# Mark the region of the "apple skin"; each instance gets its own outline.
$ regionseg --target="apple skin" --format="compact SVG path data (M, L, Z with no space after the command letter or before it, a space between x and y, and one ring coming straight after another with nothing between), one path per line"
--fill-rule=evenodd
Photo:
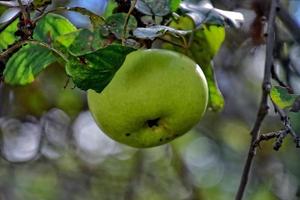
M182 135L195 126L202 117L206 110L208 99L208 91L206 79L200 67L192 60L186 56L169 50L155 49L148 50L138 50L127 55L126 59L109 84L104 89L100 94L92 90L88 90L88 100L89 108L96 122L99 126L108 136L117 141L133 147L143 148L156 146L164 144Z

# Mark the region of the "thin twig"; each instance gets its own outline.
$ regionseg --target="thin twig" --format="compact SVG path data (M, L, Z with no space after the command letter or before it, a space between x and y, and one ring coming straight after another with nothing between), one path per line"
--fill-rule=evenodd
M16 42L7 49L4 51L0 53L0 60L5 60L8 56L21 47L28 42L25 41L27 40L20 40Z
M66 62L68 62L68 60L66 56L63 53L52 47L48 44L40 41L34 40L20 40L15 43L9 48L5 51L0 53L0 60L4 60L5 59L12 53L21 47L26 44L32 44L41 46L46 48L52 51L59 56Z
M258 139L256 140L254 145L257 147L258 146L259 146L262 141L266 141L271 139L276 138L276 140L273 146L273 149L277 151L281 148L284 138L289 134L289 130L285 129L281 130L275 132L272 132L264 134L259 135Z
M67 11L71 8L65 7L59 7L52 9L45 12L44 12L33 20L34 22L35 23L41 19L48 14L54 12L63 11Z
M46 48L50 50L59 56L66 62L68 62L68 59L63 53L49 45L49 44L39 41L35 40L27 40L27 43L32 44L38 45Z
M274 138L278 138L277 137L287 131L285 130L280 130L278 131L272 132L259 135L259 136L256 140L254 144L255 146L259 146L262 141L267 141Z
M293 138L297 148L299 148L300 146L299 142L300 138L299 137L296 133L292 127L291 123L289 119L289 118L285 112L281 109L272 101L272 103L274 107L275 111L277 111L284 126L288 133L290 133Z
M278 7L278 0L272 0L270 10L268 21L267 39L266 46L267 44L266 53L266 59L265 66L264 77L262 85L262 95L260 105L258 111L256 120L251 133L252 138L248 152L248 155L244 167L239 187L235 199L238 200L242 200L248 181L249 174L251 167L256 151L255 141L256 141L259 135L260 128L264 119L268 112L268 97L271 87L271 70L273 62L274 41L275 41L274 27L276 14L276 10Z
M137 0L132 0L130 8L126 16L124 25L123 29L122 40L122 44L124 47L125 43L126 37L127 28L129 20L129 18L131 14L134 9L137 2Z
M17 0L20 8L21 10L22 16L23 14L23 18L25 21L29 20L29 16L24 5L22 4L21 0Z

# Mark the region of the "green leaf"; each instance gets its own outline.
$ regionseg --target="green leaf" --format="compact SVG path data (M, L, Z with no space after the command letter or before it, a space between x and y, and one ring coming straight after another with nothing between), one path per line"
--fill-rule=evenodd
M103 25L102 31L104 31L103 29L108 29L106 30L114 34L118 39L122 39L123 36L124 26L126 20L127 14L125 13L116 13L118 14L114 14L107 18L105 27ZM129 35L129 32L133 30L137 27L137 23L136 19L132 16L130 16L128 21L125 37L126 39Z
M175 11L178 9L181 2L181 0L169 0L169 4L170 10L174 12Z
M152 16L152 15L159 16L164 16L170 13L171 11L170 7L169 2L168 0L137 0L136 6L135 6L137 10L144 14ZM175 3L174 4L175 6Z
M0 51L2 51L8 47L8 45L10 45L14 43L14 42L19 38L15 36L15 32L17 31L17 25L19 20L16 20L8 26L5 30L0 33Z
M165 43L162 47L178 51L187 55L193 59L202 69L206 77L208 83L209 91L209 102L208 106L214 111L219 111L223 108L224 104L224 99L220 91L216 80L212 63L212 60L217 53L223 42L225 37L225 30L223 26L214 25L202 24L202 26L186 36L186 41L190 41L190 36L193 39L188 47L185 48L177 47L169 43ZM184 16L186 17L181 17L177 20L172 22L169 26L182 30L191 30L196 26L192 20L189 16ZM184 45L181 39L173 36L166 38L175 43Z
M75 57L69 61L66 68L67 74L71 76L75 85L81 89L85 90L92 89L98 92L101 92L111 80L116 72L120 67L123 63L125 59L127 54L135 50L135 49L119 45L111 45L104 48L96 51L76 58Z
M190 52L195 61L199 64L201 68L202 68L208 82L209 92L209 107L214 111L219 111L223 108L224 104L224 99L218 87L217 81L215 77L214 71L211 62L214 57L217 53L223 42L225 38L225 31L224 27L220 26L212 25L203 25L200 29L195 32L194 36L194 40L190 48Z
M67 48L68 52L72 54L74 56L79 56L93 52L101 48L106 45L106 40L101 36L100 31L99 29L93 31L86 29L81 29L74 32L73 32L57 37L55 42L60 44Z
M47 43L50 43L55 40L56 37L72 32L76 30L76 28L69 20L64 17L60 15L54 14L48 14L39 21L34 31L33 38L37 40L43 41Z
M8 83L14 85L24 85L33 82L36 76L44 69L50 64L58 60L57 56L52 54L51 50L47 49L47 48L35 45L28 45L23 47L11 57L6 65L4 72L4 80ZM51 43L57 37L61 35L66 34L77 29L65 18L59 15L53 14L49 14L39 21L34 31L33 37L34 39L43 41L47 43Z
M280 109L284 109L292 107L294 103L297 98L297 95L291 94L290 94L286 88L279 86L275 86L271 88L270 96L272 100Z
M57 59L52 53L49 49L39 46L30 44L23 47L10 58L7 63L4 72L4 78L5 82L14 85L24 85L33 82L35 77L44 69L50 64L56 61Z
M114 9L117 8L118 4L117 5L116 1L112 0L108 0L107 3L105 11L103 15L105 18L108 17L113 14Z
M212 110L217 112L223 109L224 105L224 99L222 94L220 90L219 89L215 75L213 66L210 63L209 65L203 66L202 67L204 73L208 84L209 94L209 101L208 105Z

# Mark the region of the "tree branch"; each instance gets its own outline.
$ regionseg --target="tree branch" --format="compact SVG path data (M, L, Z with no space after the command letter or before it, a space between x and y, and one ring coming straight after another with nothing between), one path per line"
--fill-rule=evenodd
M300 139L298 135L296 133L292 127L291 123L290 122L289 118L283 110L281 109L272 101L272 103L275 109L278 113L287 133L291 134L291 135L293 138L296 145L296 148L300 148ZM276 148L275 150L277 150Z
M129 10L126 16L124 25L123 29L122 38L122 44L124 47L125 43L126 37L127 28L129 20L129 18L131 14L134 9L137 2L137 0L133 0L132 2L131 0L131 5Z
M250 169L256 152L256 147L255 143L259 135L260 128L263 121L268 112L268 97L271 87L271 70L273 62L273 54L275 37L274 30L275 19L276 15L276 11L278 7L278 0L271 0L271 6L268 21L268 28L266 36L267 37L266 59L265 66L264 77L262 85L262 96L255 123L250 133L251 133L252 137L249 149L248 154L244 167L239 187L235 199L238 200L242 200L248 181Z
M66 62L68 62L68 60L66 56L63 53L52 47L48 44L40 41L28 39L29 40L22 40L18 41L15 43L9 48L5 51L0 53L0 60L4 60L11 54L15 51L19 49L21 47L26 44L32 44L41 46L46 48L50 50L55 53L55 54L59 56Z

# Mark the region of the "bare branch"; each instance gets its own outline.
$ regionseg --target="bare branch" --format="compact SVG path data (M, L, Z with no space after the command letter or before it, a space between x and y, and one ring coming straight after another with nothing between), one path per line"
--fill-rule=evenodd
M242 200L246 186L248 182L249 173L250 171L254 156L256 152L256 147L255 142L258 138L261 125L264 119L268 112L268 97L271 87L271 70L273 62L273 55L275 39L274 28L276 13L278 6L278 0L271 0L271 6L270 11L268 19L268 28L266 36L267 37L266 46L267 44L266 53L266 58L264 76L262 87L263 93L261 99L260 105L258 111L256 120L251 132L252 137L249 149L248 154L244 167L238 191L235 198L237 200Z
M280 117L281 121L282 121L286 131L287 131L287 133L291 134L291 135L293 138L296 145L296 148L300 148L300 138L296 133L292 127L292 126L288 117L285 112L281 109L272 101L273 105L275 109L278 113Z
M129 20L129 18L131 14L134 9L137 2L137 0L133 0L132 2L131 0L131 5L129 10L126 16L126 17L123 29L122 40L122 45L125 45L125 41L126 37L125 39L126 36L127 28Z

